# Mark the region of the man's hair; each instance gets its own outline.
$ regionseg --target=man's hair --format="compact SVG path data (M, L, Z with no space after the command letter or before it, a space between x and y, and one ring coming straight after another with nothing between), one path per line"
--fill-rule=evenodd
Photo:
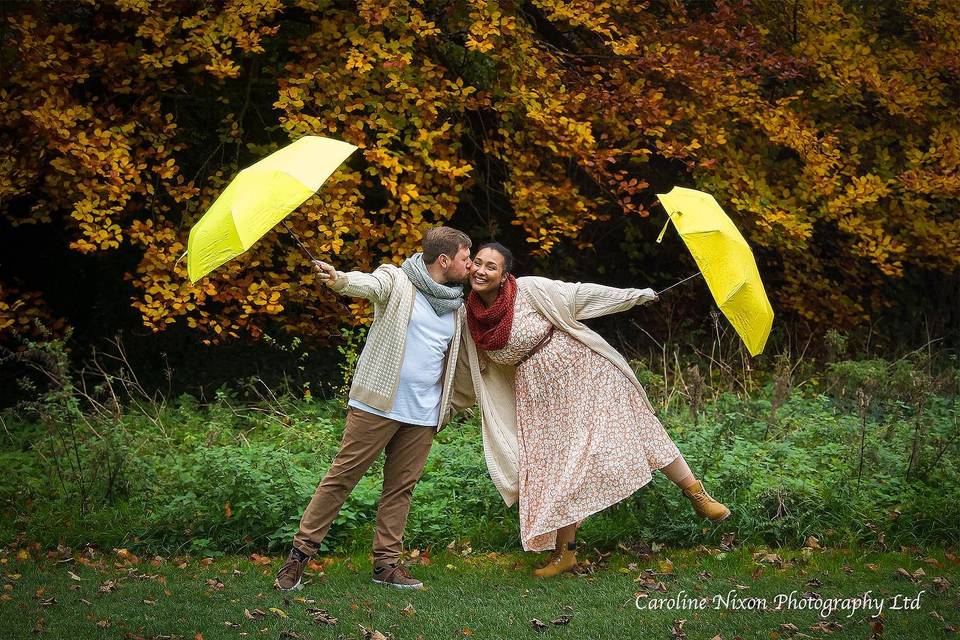
M513 267L514 257L510 249L498 242L491 242L485 244L478 248L477 253L482 250L488 248L500 253L504 260L504 273L510 273Z
M469 237L463 232L450 227L439 226L429 229L425 234L422 241L422 249L423 259L426 264L433 264L442 253L453 259L462 247L470 248L472 243Z

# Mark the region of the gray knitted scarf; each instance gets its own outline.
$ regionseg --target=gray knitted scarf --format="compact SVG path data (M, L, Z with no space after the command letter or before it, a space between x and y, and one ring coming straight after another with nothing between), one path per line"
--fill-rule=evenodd
M417 253L405 260L401 267L418 291L424 295L437 315L440 316L458 309L463 302L463 286L453 284L439 284L429 275L421 253Z

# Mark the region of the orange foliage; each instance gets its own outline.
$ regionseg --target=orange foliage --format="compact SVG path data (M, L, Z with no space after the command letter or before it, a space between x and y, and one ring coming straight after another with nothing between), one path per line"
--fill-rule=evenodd
M424 229L468 212L477 193L509 205L484 223L520 227L534 255L548 255L563 243L581 251L590 248L588 228L633 219L655 235L663 218L646 221L654 201L649 182L696 185L718 196L763 259L761 269L778 310L824 324L849 326L895 300L881 292L911 268L952 272L960 266L960 128L956 44L960 15L950 3L901 0L858 11L840 0L773 1L721 3L709 13L689 13L680 2L550 0L425 2L360 0L350 7L318 0L237 0L187 5L172 1L116 0L73 6L27 5L9 19L10 75L0 87L0 212L11 224L65 227L71 249L83 253L136 252L139 263L126 277L145 326L156 331L182 321L212 342L261 333L270 322L302 335L327 336L330 321L344 315L341 301L319 291L296 246L279 232L194 286L188 282L182 257L189 229L239 169L294 138L308 134L336 137L361 148L289 221L312 250L344 267L368 268L415 252ZM41 308L40 297L8 291L0 298L0 331L11 326L12 308ZM369 309L356 303L347 314L353 322L365 321Z

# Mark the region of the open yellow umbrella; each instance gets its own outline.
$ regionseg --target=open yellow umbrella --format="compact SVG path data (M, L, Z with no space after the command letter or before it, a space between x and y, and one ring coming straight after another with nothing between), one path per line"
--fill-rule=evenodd
M284 219L287 215L311 196L357 147L349 143L317 136L305 136L241 171L190 231L187 252L188 272L191 282L195 282L214 269L249 249L255 242Z
M753 356L762 352L772 327L773 311L765 292L751 249L737 228L711 195L693 189L674 187L668 194L657 194L661 203L670 216L658 238L659 244L671 220L691 253L720 309L731 323Z

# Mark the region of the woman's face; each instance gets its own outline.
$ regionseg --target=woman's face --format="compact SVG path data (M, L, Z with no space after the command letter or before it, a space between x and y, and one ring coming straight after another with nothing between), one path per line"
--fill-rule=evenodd
M494 292L499 289L501 283L505 280L507 275L504 271L504 257L497 251L491 248L483 248L476 254L471 272L470 279L472 289L479 294Z

